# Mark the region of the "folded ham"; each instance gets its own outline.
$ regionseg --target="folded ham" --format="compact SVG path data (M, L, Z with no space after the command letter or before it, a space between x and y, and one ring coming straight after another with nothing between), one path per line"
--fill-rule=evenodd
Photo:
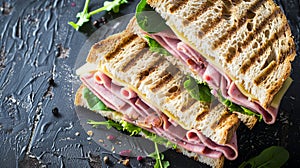
M124 120L165 138L187 150L201 155L213 158L219 158L223 155L230 160L236 159L238 155L237 142L236 135L234 135L231 141L224 145L217 144L210 139L206 137L198 130L184 130L181 126L158 110L147 103L133 91L131 89L124 87L103 73L99 71L95 73L88 73L81 76L81 80L107 107L120 112L124 115Z
M171 30L166 31L153 34L146 34L154 39L170 53L178 59L187 66L204 80L210 86L212 90L212 94L217 97L219 92L221 92L224 98L229 100L234 103L240 105L249 109L257 112L263 116L263 119L266 123L271 124L275 122L278 111L278 109L273 107L263 108L258 101L251 101L244 95L241 92L233 81L225 74L221 72L218 68L211 64L206 61L205 58L192 48L177 38L175 34Z

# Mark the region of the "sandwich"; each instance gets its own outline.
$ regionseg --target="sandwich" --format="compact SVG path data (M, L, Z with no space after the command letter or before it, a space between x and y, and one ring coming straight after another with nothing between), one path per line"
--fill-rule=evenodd
M85 107L102 115L113 121L122 123L126 122L154 134L167 140L176 145L176 151L212 167L223 167L224 159L235 160L238 155L236 131L240 123L237 114L231 112L222 104L215 99L211 98L207 101L195 99L185 87L187 80L192 80L181 70L182 66L174 65L164 55L158 52L150 51L147 40L135 34L136 24L135 19L132 19L125 30L121 32L108 37L94 45L91 49L86 60L86 64L79 68L76 72L80 77L82 84L76 93L75 100L75 105ZM144 136L144 132L139 133Z
M238 112L239 118L251 129L257 121L263 119L265 123L272 124L275 122L281 100L293 80L290 77L291 67L291 63L294 59L296 54L294 42L288 22L284 14L278 6L271 0L250 0L248 1L236 0L142 0L137 7L136 14L137 22L141 29L136 30L140 36L149 38L157 42L177 59L178 64L187 67L185 71L189 71L194 78L207 84L210 88L213 95L219 98L221 102Z

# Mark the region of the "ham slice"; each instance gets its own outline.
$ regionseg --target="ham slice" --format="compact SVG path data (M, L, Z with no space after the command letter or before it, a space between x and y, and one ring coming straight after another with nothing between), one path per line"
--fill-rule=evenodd
M161 32L153 34L146 34L157 41L161 45L170 53L177 58L184 64L188 66L191 70L197 73L201 78L207 82L212 89L212 93L217 97L220 90L223 96L223 97L235 103L252 110L255 111L263 116L263 120L268 124L273 124L275 121L279 109L271 107L267 108L263 108L259 102L257 101L254 102L249 100L237 87L235 83L231 81L229 77L223 73L214 66L206 61L205 58L192 48L177 38L175 34L169 30L165 32Z
M170 119L160 111L150 106L144 101L133 91L120 85L112 80L107 76L103 73L99 72L82 75L80 78L85 85L106 105L111 108L124 114L124 120L131 123L141 127L160 136L164 137L183 148L195 153L209 157L214 158L218 158L223 155L230 160L235 159L238 155L237 150L236 139L235 135L231 141L236 143L232 144L230 143L228 144L222 145L215 143L211 140L203 135L200 131L194 130L189 131L184 129L174 121ZM193 138L194 134L199 138ZM95 78L96 74L99 77Z

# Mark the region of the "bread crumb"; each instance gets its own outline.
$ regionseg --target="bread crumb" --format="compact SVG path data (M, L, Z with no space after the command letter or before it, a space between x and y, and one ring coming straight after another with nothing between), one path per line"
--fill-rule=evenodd
M122 164L126 166L129 166L129 162L130 164L129 159L126 159L122 161Z
M87 130L87 133L90 137L93 136L93 131L89 130L88 132Z

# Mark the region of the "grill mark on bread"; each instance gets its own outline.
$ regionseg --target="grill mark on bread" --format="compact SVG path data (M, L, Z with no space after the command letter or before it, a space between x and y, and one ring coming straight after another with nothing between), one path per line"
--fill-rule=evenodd
M277 65L276 61L272 61L262 72L263 73L258 74L260 75L258 76L254 79L254 83L257 85L259 85L264 81L266 80L269 75L270 75L273 70L274 72L274 70L277 66Z
M241 3L243 1L241 0L231 0L231 1L233 5L237 5Z
M173 80L176 75L179 74L179 70L175 71L173 65L169 65L160 75L160 78L158 82L152 87L151 88L152 91L155 92L159 91L162 87L166 85Z
M173 2L173 6L169 8L171 9L169 9L171 13L173 13L178 10L179 10L180 7L186 5L188 1L189 0L174 0Z
M166 73L165 75L161 77L161 79L157 82L155 86L151 87L151 89L154 93L158 91L164 86L168 84L173 78L174 80L174 76L169 73Z
M157 70L158 66L156 66L165 60L161 57L158 58L160 59L158 59L152 63L152 64L148 66L146 70L143 71L138 74L138 78L139 82L137 88L139 87L141 81L142 82L144 80L156 70ZM157 58L158 54L159 55L158 53L154 53L153 57Z
M229 116L230 118L232 114L231 114L227 112L225 113L223 113L219 120L216 121L211 127L211 128L215 130L216 129L222 127L224 123L228 120Z
M205 117L206 116L209 114L209 110L208 109L204 109L201 113L197 115L196 120L198 122L202 121Z
M120 43L118 43L118 45L111 51L107 53L104 57L106 60L110 60L114 58L117 55L128 45L135 40L138 36L139 35L133 34L129 34L129 35L124 37Z
M226 19L230 17L231 13L231 11L230 11L233 6L233 5L237 5L243 1L238 0L234 2L230 2L229 0L224 0L224 2L225 6L223 6L221 14L221 16L219 16L215 17L212 21L206 22L208 23L204 25L201 31L199 31L197 35L199 39L201 39L207 34L211 31L221 23L223 19Z
M254 40L256 36L257 38L257 35L261 33L261 32L265 27L267 24L268 23L272 21L280 12L280 8L278 7L276 7L272 13L261 22L260 23L258 27L253 31L249 33L245 40L244 40L242 44L242 48L244 48L244 49L249 45L252 40L253 42L253 38Z
M283 23L285 24L276 32L275 32L269 40L265 42L263 46L259 48L257 52L251 56L249 60L247 60L242 64L241 69L241 73L244 74L248 71L251 66L256 62L258 58L264 54L268 48L272 46L275 41L277 41L285 32L287 28L288 30L288 25L287 23Z
M179 109L183 112L184 112L188 109L193 105L199 101L190 97L186 103L187 104L182 105L181 109Z
M191 14L193 15L189 15L187 19L185 19L189 21L189 23L194 21L204 13L211 7L213 6L216 1L217 0L210 0L208 1L200 6L199 6L198 10L193 13Z
M172 86L168 91L168 93L172 93L171 94L169 97L170 100L173 100L177 97L182 93L184 92L181 92L181 90L179 86L175 85L176 86Z
M235 34L236 34L239 29L246 23L249 16L247 15L251 15L255 14L254 12L266 1L264 0L256 0L255 3L250 6L247 10L244 15L241 16L241 18L239 18L237 25L235 25L228 30L219 38L218 37L216 41L214 41L212 48L214 50L218 48L225 42Z
M229 50L232 48L229 48L227 53L225 54L225 58L228 63L231 63L234 58L240 53L242 53L243 49L246 49L251 42L258 37L258 36L268 23L274 19L279 13L280 12L280 8L276 7L272 13L261 22L260 23L257 28L249 33L248 34L246 38L243 41L241 45L238 49L238 51L237 53L235 49L234 53L231 51Z
M294 47L290 47L290 48L284 51L280 51L282 52L280 53L278 58L279 62L279 64L282 64L286 59L287 58L291 55L295 53L296 52Z
M141 58L146 54L148 50L145 48L147 45L147 43L143 43L141 48L140 51L139 51L134 55L132 59L129 60L129 61L122 65L121 71L126 72L133 66L137 63L138 59L139 61L140 59Z

